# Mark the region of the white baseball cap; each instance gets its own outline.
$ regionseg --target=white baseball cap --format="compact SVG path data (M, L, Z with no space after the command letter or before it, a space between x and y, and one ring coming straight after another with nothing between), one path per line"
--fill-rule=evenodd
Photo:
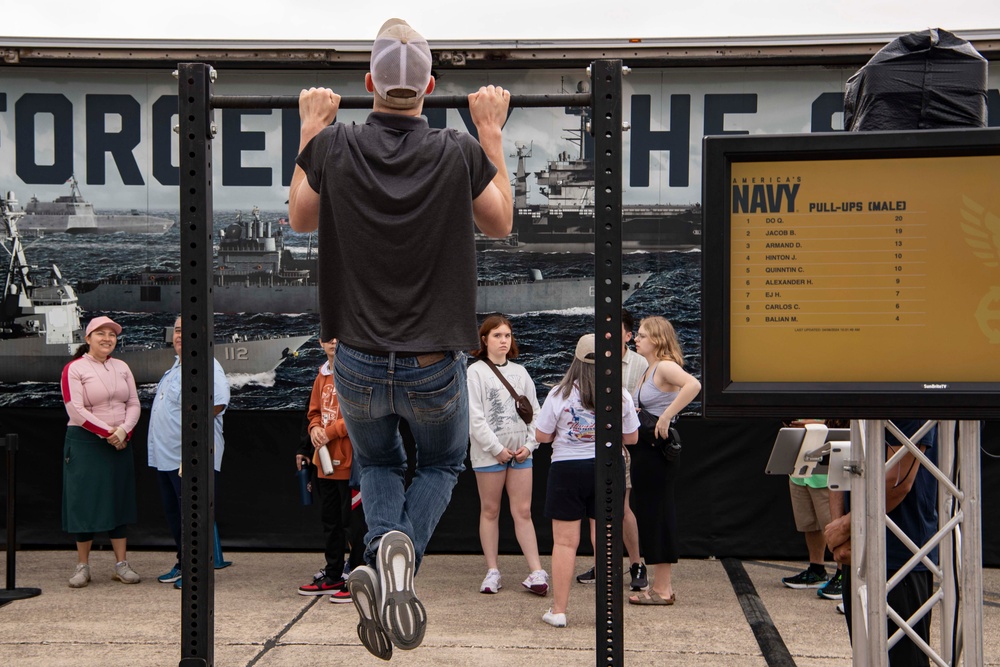
M373 44L370 63L370 71L376 94L385 106L395 109L412 109L419 104L431 79L432 56L427 41L404 20L393 17L383 24Z

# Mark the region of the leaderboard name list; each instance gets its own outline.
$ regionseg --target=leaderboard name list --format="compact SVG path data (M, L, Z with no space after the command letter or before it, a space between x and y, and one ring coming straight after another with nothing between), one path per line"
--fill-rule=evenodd
M738 213L731 216L732 242L731 324L738 328L772 327L803 332L859 332L872 327L925 327L927 228L919 212L908 210L906 200L875 200L867 201L811 201L799 212L765 213Z

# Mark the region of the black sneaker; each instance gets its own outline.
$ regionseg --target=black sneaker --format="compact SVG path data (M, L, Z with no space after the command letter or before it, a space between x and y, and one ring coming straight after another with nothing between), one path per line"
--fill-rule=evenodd
M646 590L648 587L647 569L644 563L633 563L630 567L631 582L630 587L632 591L639 591Z
M834 576L824 585L817 589L817 593L818 597L831 600L843 600L843 578L842 571L838 570Z
M782 583L787 587L795 589L818 589L829 579L825 572L821 575L810 569L807 569L795 576L782 578Z
M578 583L587 584L593 584L596 582L596 578L595 569L592 567L587 571L579 575L577 575L576 579Z

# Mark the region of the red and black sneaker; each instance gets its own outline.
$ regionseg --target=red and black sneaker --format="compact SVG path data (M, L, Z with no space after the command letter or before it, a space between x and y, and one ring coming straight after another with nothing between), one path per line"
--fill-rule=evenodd
M351 603L352 599L351 595L349 591L345 589L334 592L334 593L330 595L329 600L332 603Z
M343 591L346 587L346 583L344 579L332 579L328 577L324 577L309 584L298 587L298 593L305 596L320 595L328 595L338 591Z

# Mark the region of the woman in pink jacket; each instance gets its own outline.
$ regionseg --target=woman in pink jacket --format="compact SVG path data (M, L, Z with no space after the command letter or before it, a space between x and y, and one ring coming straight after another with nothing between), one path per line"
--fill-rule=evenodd
M127 364L111 357L122 327L104 316L92 319L86 329L86 344L80 346L73 359L63 369L61 383L63 399L69 418L64 446L62 524L64 531L75 535L79 562L69 582L71 588L85 587L91 579L89 559L94 533L108 532L116 560L113 578L128 584L139 583L140 578L126 560L126 525L135 522L137 517L133 455L129 441L140 414L140 406L133 376Z

